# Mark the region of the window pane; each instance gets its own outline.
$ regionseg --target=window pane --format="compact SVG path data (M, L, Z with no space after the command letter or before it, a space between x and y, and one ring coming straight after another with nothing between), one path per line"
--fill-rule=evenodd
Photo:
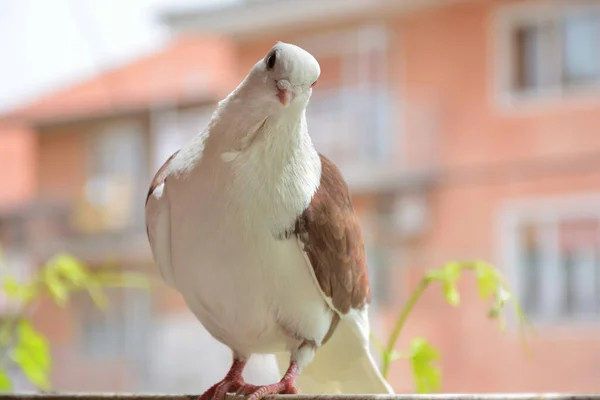
M596 15L579 15L566 17L564 25L564 63L565 77L568 82L583 82L598 79L600 76L600 18Z
M594 313L597 294L596 279L598 259L598 246L600 242L599 222L594 219L579 219L562 222L559 227L559 242L564 280L565 295L561 310L565 316L586 316Z
M91 157L91 176L99 178L107 178L115 176L126 176L134 179L138 178L139 169L142 164L143 149L143 141L139 125L132 123L125 123L121 124L106 125L101 131L95 132L92 138Z
M516 29L513 38L513 44L515 60L514 70L515 70L513 86L516 90L523 91L555 86L559 83L558 74L558 69L553 61L555 60L558 48L558 44L556 32L556 25L552 23L525 25Z

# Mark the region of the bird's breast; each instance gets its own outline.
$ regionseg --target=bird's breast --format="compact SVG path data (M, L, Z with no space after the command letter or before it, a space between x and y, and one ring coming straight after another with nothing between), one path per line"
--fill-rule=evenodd
M292 226L297 218L308 206L320 182L321 166L319 157L308 135L294 138L279 134L267 133L231 162L232 179L227 189L235 202L239 218L249 225L260 227L269 226L271 233L278 233Z
M232 348L251 353L283 351L293 347L298 339L289 335L289 330L318 341L325 335L331 320L331 313L314 282L301 250L294 239L279 241L263 231L251 234L244 227L226 224L221 226L214 221L198 227L193 233L181 233L182 239L174 246L173 259L175 280L188 305L213 336Z
M213 335L231 348L254 352L269 352L290 348L290 331L301 337L320 341L329 328L332 316L314 280L304 254L295 239L278 240L275 235L293 226L297 218L309 204L320 180L320 160L311 143L302 140L291 143L285 137L270 141L263 138L235 157L217 160L210 166L207 162L180 181L172 182L173 194L169 198L172 215L172 231L171 256L176 284L192 310Z

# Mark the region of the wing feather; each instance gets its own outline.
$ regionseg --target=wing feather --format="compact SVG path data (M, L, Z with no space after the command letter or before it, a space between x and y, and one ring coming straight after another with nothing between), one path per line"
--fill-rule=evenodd
M338 169L326 156L320 155L322 166L322 173L319 187L310 204L296 222L295 233L301 244L320 288L339 314L344 315L353 310L362 310L369 304L371 299L363 237L359 219L355 212L349 190Z
M330 330L328 339L322 343L312 362L306 366L297 382L304 394L345 393L393 394L393 390L382 376L369 351L369 325L367 307L371 299L363 237L358 217L355 212L349 191L341 173L331 161L320 154L322 166L321 182L309 206L297 220L295 231L299 244L305 256L307 266L330 307L340 316L341 320ZM285 370L286 360L283 354L277 354L276 358L280 369Z
M151 183L147 194L145 207L146 221L146 227L148 238L155 263L163 279L167 285L174 287L175 283L171 261L171 229L170 212L168 198L164 194L167 183L166 179L168 175L170 163L178 152L175 152L161 167L155 175Z

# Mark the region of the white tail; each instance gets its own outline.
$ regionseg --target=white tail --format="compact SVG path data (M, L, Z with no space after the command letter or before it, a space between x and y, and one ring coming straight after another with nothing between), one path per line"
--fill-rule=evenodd
M298 388L302 394L394 394L392 388L383 377L370 354L368 336L365 338L364 326L360 326L354 317L349 317L341 320L336 330L328 342L317 350L315 357L312 361L302 372L297 381ZM289 367L289 353L278 353L276 357L280 371L284 372Z

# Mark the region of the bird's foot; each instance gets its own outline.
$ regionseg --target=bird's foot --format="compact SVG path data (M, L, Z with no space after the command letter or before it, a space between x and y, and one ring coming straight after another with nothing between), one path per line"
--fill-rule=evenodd
M243 393L249 395L245 400L259 400L263 399L266 395L283 394L297 394L298 391L294 384L294 380L292 378L284 379L277 383L263 386L256 387L256 389L249 393Z
M260 388L255 385L245 383L242 377L228 378L226 378L214 385L198 398L198 400L224 400L227 393L232 393L244 395L247 395L254 392Z
M292 362L288 370L279 383L256 387L251 393L244 393L249 395L245 400L262 400L266 395L283 394L297 394L298 391L294 384L296 378L299 372L298 366L296 362Z
M242 389L249 392L256 390L256 386L246 384L242 376L242 372L247 361L243 360L235 359L230 369L225 378L211 387L203 394L197 400L224 400L227 393L242 390Z

